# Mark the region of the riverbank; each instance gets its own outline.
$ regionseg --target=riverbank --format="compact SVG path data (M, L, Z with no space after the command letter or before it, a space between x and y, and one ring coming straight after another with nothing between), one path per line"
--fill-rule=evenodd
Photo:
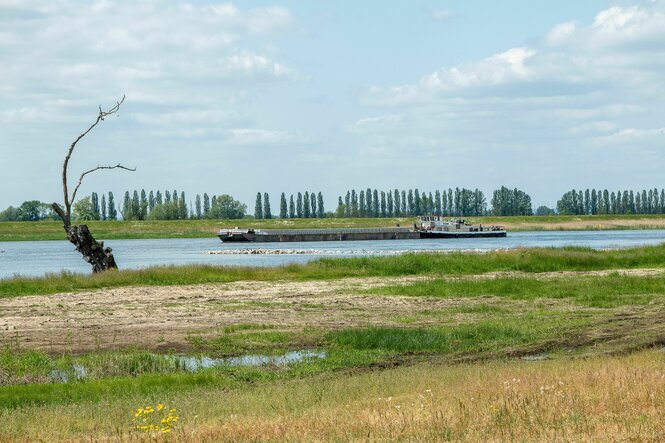
M114 239L199 238L214 237L220 228L240 226L261 229L282 229L291 228L306 229L341 228L393 227L399 224L404 227L412 226L416 218L325 218L327 219L215 220L128 221L91 221L87 223L96 238L107 240ZM653 229L665 229L665 215L597 215L592 216L494 217L467 217L468 222L489 225L500 225L511 231L582 230ZM65 237L61 222L0 222L0 241L22 241L63 240Z
M364 439L485 441L499 439L528 440L605 440L617 437L644 440L665 433L665 421L658 412L665 404L661 346L665 338L665 245L609 251L579 249L529 249L474 255L460 253L318 260L306 265L268 268L171 267L83 276L67 274L36 279L14 279L0 282L0 431L1 441L77 441L81 440L166 441L331 441ZM174 409L168 430L145 431L141 426Z
M14 277L0 280L0 298L20 296L109 289L140 285L145 286L171 286L228 283L246 280L267 282L331 280L344 278L430 276L460 276L493 272L510 272L533 273L574 271L585 272L589 271L647 268L661 268L665 266L665 244L613 250L595 250L587 248L537 248L506 250L475 254L456 251L445 254L410 254L317 259L304 264L292 264L276 267L253 267L198 265L176 266L159 266L133 270L129 269L93 275L65 272L37 277Z

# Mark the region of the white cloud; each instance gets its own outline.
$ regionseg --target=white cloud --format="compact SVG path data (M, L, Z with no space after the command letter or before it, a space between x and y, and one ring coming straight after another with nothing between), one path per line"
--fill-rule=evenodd
M628 128L616 132L606 136L601 136L593 138L592 140L595 144L605 146L609 144L620 144L618 145L635 144L639 145L646 143L659 143L661 147L665 141L665 128L647 129Z
M448 21L454 18L455 14L451 11L443 9L436 9L431 11L431 16L434 20L441 21Z
M493 55L479 62L459 65L452 68L444 68L425 76L416 84L410 84L389 88L371 88L366 98L369 103L382 104L407 104L411 102L430 101L436 94L464 95L464 91L473 88L498 86L510 83L529 80L535 74L526 62L538 53L531 48L520 47L510 49L504 52Z
M577 27L577 22L566 22L555 26L547 35L546 39L549 44L554 45L560 45L569 42L570 38L573 36L576 31Z

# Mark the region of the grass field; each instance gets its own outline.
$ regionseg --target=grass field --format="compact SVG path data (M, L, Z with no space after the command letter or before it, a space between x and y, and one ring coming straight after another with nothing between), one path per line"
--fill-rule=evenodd
M595 251L577 248L520 250L479 255L461 254L325 259L303 265L269 269L194 267L123 271L97 276L62 275L0 281L0 441L266 441L408 440L413 441L660 441L665 435L665 352L665 249L664 245L613 251ZM315 356L286 364L279 359L298 351L316 352ZM262 356L264 365L237 365L233 357Z
M99 239L199 238L212 237L222 227L251 227L259 229L298 228L391 227L397 224L406 227L413 225L415 218L325 218L327 219L215 220L147 221L92 221L87 223L93 234ZM492 224L501 225L512 231L571 230L651 229L665 229L665 215L598 215L594 216L494 217L471 217L466 219L473 223ZM65 238L61 222L0 222L0 241L18 241L61 240Z

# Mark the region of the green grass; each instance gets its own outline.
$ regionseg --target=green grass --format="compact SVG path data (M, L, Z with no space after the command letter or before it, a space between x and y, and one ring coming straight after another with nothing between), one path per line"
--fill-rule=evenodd
M343 347L360 350L375 349L403 353L444 353L477 352L496 348L500 346L512 346L528 342L533 339L534 333L525 329L506 325L499 322L482 322L477 324L456 326L449 328L420 328L408 329L381 327L373 327L335 331L328 334L328 339Z
M276 354L292 349L307 347L313 345L312 340L308 340L306 336L292 332L274 331L253 331L245 332L241 330L226 332L214 338L206 339L200 336L196 336L190 337L190 341L197 351L203 351L215 355L239 355L247 353Z
M190 238L203 238L214 237L219 229L225 227L252 227L260 229L308 228L377 227L390 227L398 224L407 227L413 224L415 217L404 218L326 218L322 219L216 220L120 221L93 221L85 222L98 240L127 239ZM508 225L512 231L528 231L552 229L552 225L558 225L553 229L622 229L620 223L630 221L640 221L630 229L647 229L656 227L654 223L663 220L665 215L607 215L579 216L557 215L558 216L500 217L466 217L469 222L474 223ZM0 222L0 241L17 241L62 240L66 239L61 222L50 221L40 222ZM557 224L580 221L586 223L585 227L565 227Z
M270 281L283 280L297 281L331 279L350 277L380 277L418 275L467 275L498 271L518 271L530 273L562 271L581 271L649 267L659 268L665 266L665 244L660 245L608 251L599 251L583 248L521 249L483 254L454 253L446 254L406 254L399 256L378 257L322 258L303 265L295 264L272 268L228 267L199 265L155 267L137 270L126 270L95 275L87 275L70 273L50 274L43 277L17 277L0 280L0 297L7 297L80 291L137 285L164 286L230 282L244 280Z
M374 288L366 291L373 294L419 296L442 298L458 298L492 296L514 300L566 299L582 306L597 308L608 308L632 305L642 305L657 301L661 303L665 300L665 276L640 277L612 274L608 276L582 276L548 279L525 277L514 277L479 280L437 280Z
M41 367L45 375L53 369L66 368L74 362L86 367L89 376L84 380L56 383L48 382L46 378L27 380L31 384L15 384L0 386L0 409L32 405L105 401L116 401L123 398L140 396L145 397L184 392L203 387L228 389L251 383L291 379L348 368L364 366L386 359L386 352L378 350L359 350L347 349L343 351L332 349L326 359L313 359L285 366L278 370L269 366L252 367L232 366L220 366L192 372L177 364L167 355L150 354L138 351L120 351L90 354L85 356L64 356L54 358L41 354L50 363ZM14 360L20 365L29 360L26 351L12 351ZM5 370L1 365L0 370Z

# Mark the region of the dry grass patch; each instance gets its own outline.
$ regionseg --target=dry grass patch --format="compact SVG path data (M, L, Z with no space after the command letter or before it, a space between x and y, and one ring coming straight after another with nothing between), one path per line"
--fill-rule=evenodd
M0 440L87 441L91 439L132 441L151 438L136 434L131 428L133 407L141 402L162 401L179 409L180 421L173 431L173 441L443 441L662 441L665 436L665 357L661 351L645 351L630 356L534 362L516 361L453 366L426 364L358 374L332 374L296 381L261 384L228 391L217 389L176 394L159 399L132 399L108 403L28 408L0 413L3 426L0 430Z

